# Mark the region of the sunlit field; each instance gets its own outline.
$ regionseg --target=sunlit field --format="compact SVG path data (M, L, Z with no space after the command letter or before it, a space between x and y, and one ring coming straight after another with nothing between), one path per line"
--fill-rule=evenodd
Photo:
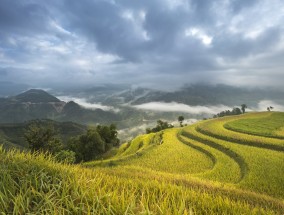
M4 214L168 214L284 214L284 156L283 152L284 142L280 137L282 113L251 113L238 116L234 116L202 121L186 127L165 130L161 132L138 136L128 143L122 144L113 157L76 165L57 164L52 158L42 154L32 154L15 151L6 151L1 147L0 154L1 175L0 180L0 211ZM256 126L267 121L267 126Z

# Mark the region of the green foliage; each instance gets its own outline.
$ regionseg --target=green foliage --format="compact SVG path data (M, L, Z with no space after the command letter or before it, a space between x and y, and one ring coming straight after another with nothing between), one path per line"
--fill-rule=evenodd
M38 122L34 120L28 127L28 128L25 133L24 136L29 145L29 147L33 152L37 151L41 151L53 153L58 152L62 147L62 143L60 139L58 138L58 134L54 127L50 124L46 126L44 126Z
M241 107L241 109L244 115L245 112L245 108L246 110L247 106L246 104L242 104Z
M146 134L153 133L155 133L169 128L173 128L174 127L173 125L168 123L168 122L160 120L157 121L157 126L151 129L152 128L146 128Z
M58 162L67 164L71 164L75 163L76 159L76 155L75 152L68 150L60 150L59 152L55 154L55 157Z
M86 133L70 139L68 146L68 148L76 153L76 162L87 161L93 160L98 158L103 154L112 149L112 147L120 145L119 144L119 140L117 137L117 133L116 126L112 124L109 126L104 126L100 125L94 128L89 128Z
M184 120L184 117L183 116L179 116L178 118L179 124L180 122L180 127L183 127L183 124L182 124Z
M67 140L71 138L73 136L79 135L83 133L87 130L86 126L71 122L57 122L52 120L48 120L43 120L31 121L23 123L7 124L1 124L0 127L0 139L3 139L3 141L8 143L4 145L9 145L13 147L23 148L27 148L30 146L29 145L24 136L30 125L36 122L36 124L44 128L47 127L53 127L57 134L57 137L62 140L63 145L67 145Z
M97 133L98 132L105 143L112 146L118 146L120 141L119 140L117 136L118 134L116 127L114 124L109 125L111 126L98 125L96 128Z
M223 111L213 116L213 118L228 116L234 115L238 115L242 114L241 109L237 107L236 107L232 109L232 111L229 110Z
M87 133L71 139L68 145L69 145L69 149L75 152L76 154L76 160L77 162L84 161L89 161L96 158L99 155L105 152L106 147L105 143L102 139L98 132L94 129L88 129Z

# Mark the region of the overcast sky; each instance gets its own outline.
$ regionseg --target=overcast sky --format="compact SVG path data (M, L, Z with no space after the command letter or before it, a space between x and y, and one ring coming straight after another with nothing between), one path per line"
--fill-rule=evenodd
M50 87L57 84L61 84L73 86L81 84L116 83L130 83L150 87L155 86L172 88L184 84L196 82L254 86L283 86L284 74L284 0L279 0L0 0L0 80L26 83L39 86Z

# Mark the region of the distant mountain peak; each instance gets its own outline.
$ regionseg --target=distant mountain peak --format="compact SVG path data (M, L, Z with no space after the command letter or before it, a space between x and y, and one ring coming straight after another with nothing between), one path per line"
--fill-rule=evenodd
M54 96L51 95L45 91L41 89L31 89L18 95L12 98L20 102L24 102L39 103L44 102L42 103L56 102L60 102L60 100Z

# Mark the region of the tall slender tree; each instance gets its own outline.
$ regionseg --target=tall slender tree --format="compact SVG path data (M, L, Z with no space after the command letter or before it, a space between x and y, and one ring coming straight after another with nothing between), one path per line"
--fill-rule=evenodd
M247 107L247 105L246 104L242 104L241 107L241 109L243 113L244 114Z
M179 124L180 122L180 127L184 127L183 126L184 117L183 116L179 116L178 118Z

